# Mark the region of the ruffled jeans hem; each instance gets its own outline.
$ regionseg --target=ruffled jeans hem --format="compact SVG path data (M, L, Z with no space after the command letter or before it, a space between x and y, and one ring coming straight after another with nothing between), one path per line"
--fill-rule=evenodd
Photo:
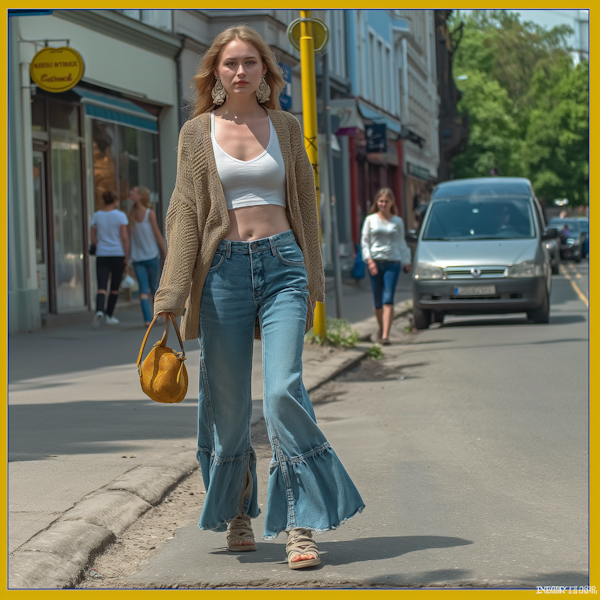
M317 534L325 533L325 532L334 530L339 528L339 527L357 514L362 513L365 507L365 504L361 504L354 513L340 521L336 524L323 529L319 529L309 526L299 524L295 524L293 528L301 528L309 530ZM275 534L265 535L260 536L265 540L272 540L277 538L280 533L289 531L291 529L289 528L278 530Z

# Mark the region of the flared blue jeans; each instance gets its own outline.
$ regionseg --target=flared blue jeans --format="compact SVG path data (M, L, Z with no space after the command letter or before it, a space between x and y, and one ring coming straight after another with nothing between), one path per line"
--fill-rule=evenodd
M261 330L264 387L263 412L273 453L270 467L263 539L273 539L282 531L297 527L320 531L332 530L364 508L362 499L338 457L317 425L312 404L302 381L302 358L308 301L307 279L302 252L291 231L250 242L224 240L220 243L205 281L201 298L199 339L201 351L197 454L206 490L206 496L198 527L205 530L226 531L227 522L239 515L240 509L253 519L260 514L257 498L256 455L252 447L250 421L252 408L251 379L255 324L257 319ZM251 494L245 494L250 476L253 484Z

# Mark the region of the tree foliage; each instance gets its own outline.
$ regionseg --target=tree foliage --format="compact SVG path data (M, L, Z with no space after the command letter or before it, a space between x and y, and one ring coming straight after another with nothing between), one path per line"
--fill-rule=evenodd
M573 204L587 204L589 130L588 125L588 64L584 61L574 64L566 42L573 31L566 25L547 30L531 22L522 22L519 15L505 11L472 11L465 19L458 11L452 16L451 28L463 23L462 37L454 55L453 71L462 94L459 109L469 116L470 134L467 150L453 160L455 177L487 176L495 168L501 175L530 177L538 196L547 200L565 197Z

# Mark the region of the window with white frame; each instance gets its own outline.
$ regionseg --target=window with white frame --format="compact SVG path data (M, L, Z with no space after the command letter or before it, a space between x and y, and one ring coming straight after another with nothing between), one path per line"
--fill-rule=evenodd
M393 102L394 94L392 88L394 75L392 53L392 46L388 43L374 31L370 29L368 33L369 39L369 53L368 62L370 74L369 79L369 88L368 93L363 95L388 112L395 112L393 109Z
M385 55L384 68L383 72L384 74L384 88L385 92L384 97L384 104L386 108L389 112L393 112L392 99L392 95L391 76L392 72L391 67L391 50L388 46L384 50Z
M377 55L376 57L379 76L379 80L377 86L377 102L379 106L385 107L385 99L384 82L386 78L385 75L385 66L383 52L383 46L382 42L379 38L377 41Z
M356 30L357 52L357 73L356 71L357 79L357 91L359 96L363 96L363 72L364 70L362 65L363 57L365 50L363 36L362 18L361 11L357 9L356 14Z
M155 28L166 32L171 33L173 29L173 11L164 9L152 10L126 9L121 9L117 11L127 16Z
M369 32L369 54L370 87L368 96L371 101L376 101L376 72L377 72L375 59L376 53L376 46L374 34L371 32Z
M336 50L336 73L340 76L346 78L346 57L344 49L345 47L345 41L344 10L334 10L333 12L334 20L334 27L333 31Z

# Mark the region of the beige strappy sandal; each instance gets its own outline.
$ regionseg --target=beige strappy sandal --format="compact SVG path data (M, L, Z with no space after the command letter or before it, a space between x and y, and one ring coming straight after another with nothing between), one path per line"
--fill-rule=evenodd
M227 524L227 546L229 551L236 552L256 551L257 549L251 525L251 518L241 513ZM248 541L252 542L252 544L243 544Z
M291 569L297 569L319 565L321 561L318 549L316 544L312 538L312 531L304 528L293 528L288 533L288 540L286 546L286 550L288 558L288 564ZM310 554L315 558L292 562L293 557L302 555L303 554Z
M227 530L227 546L229 551L236 552L256 551L257 549L251 525L251 518L243 514L243 507L245 499L251 496L253 486L253 482L249 469L246 473L246 480L242 496L240 513L228 523ZM252 544L243 544L248 541L252 542Z

